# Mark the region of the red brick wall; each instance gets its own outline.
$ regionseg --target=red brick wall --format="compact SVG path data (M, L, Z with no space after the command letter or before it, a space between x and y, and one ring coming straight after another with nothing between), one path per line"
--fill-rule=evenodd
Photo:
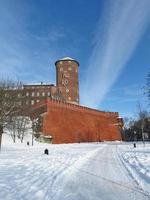
M53 143L63 143L86 142L92 142L100 140L102 141L106 140L108 141L117 140L121 140L121 135L119 129L117 125L118 121L118 113L113 112L115 113L103 112L99 111L76 105L61 102L53 100L48 100L47 103L47 112L48 113L44 114L43 121L43 131L44 135L51 135L53 138Z

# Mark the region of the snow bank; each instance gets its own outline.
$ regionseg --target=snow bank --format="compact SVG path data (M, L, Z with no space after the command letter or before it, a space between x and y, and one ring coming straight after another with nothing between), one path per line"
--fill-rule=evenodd
M147 143L144 147L142 143L137 143L137 147L135 148L134 148L132 143L124 145L120 146L119 146L118 150L122 161L132 176L141 187L143 190L149 194L150 194L150 143Z
M95 143L96 144L71 144L55 145L39 143L35 142L33 147L31 146L27 146L26 143L21 144L21 143L14 144L11 140L7 135L3 135L3 141L2 150L0 154L0 200L36 200L47 200L54 199L57 193L58 194L62 187L63 180L66 180L66 170L67 172L67 176L70 177L70 173L68 174L70 168L75 168L72 166L77 166L77 163L82 163L91 154L96 151L99 145ZM49 155L44 155L44 150L47 148L49 151Z
M0 153L0 200L60 200L97 200L101 199L106 200L117 200L121 199L126 200L138 199L143 200L147 200L149 197L142 192L133 179L129 176L127 171L118 157L117 150L117 145L121 159L133 176L138 177L138 181L143 183L142 187L147 191L149 188L148 184L149 182L149 148L138 147L135 151L130 145L124 145L120 143L92 143L66 144L56 145L40 143L34 141L34 146L27 146L26 141L31 141L31 135L25 139L27 139L24 144L20 143L14 144L8 135L3 135L3 141L2 150ZM44 149L48 149L49 155L44 154Z

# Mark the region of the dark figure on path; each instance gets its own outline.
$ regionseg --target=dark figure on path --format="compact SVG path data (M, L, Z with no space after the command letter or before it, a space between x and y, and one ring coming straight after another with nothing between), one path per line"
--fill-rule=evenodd
M44 152L44 154L48 155L49 153L48 149L45 149Z

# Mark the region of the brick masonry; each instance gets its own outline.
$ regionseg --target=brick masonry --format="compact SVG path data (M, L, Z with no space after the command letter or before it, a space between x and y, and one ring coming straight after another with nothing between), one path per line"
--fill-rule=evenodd
M43 116L43 134L46 136L51 135L53 139L52 142L56 144L63 143L88 142L107 141L121 140L120 127L120 121L118 117L118 112L104 112L77 105L60 101L48 99L46 103L47 112Z
M73 60L59 60L55 62L56 68L56 78L57 82L56 84L64 99L64 101L79 104L79 91L78 74L78 67L79 65L77 61Z

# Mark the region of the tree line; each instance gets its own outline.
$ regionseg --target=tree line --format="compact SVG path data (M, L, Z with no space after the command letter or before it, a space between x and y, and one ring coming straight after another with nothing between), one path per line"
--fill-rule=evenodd
M124 118L124 122L125 126L124 127L124 131L123 136L124 134L124 140L129 141L150 141L150 110L149 112L150 104L150 72L149 70L146 80L145 92L143 95L145 94L147 96L148 102L147 108L146 110L142 109L142 107L140 103L138 103L137 108L137 117L135 118Z
M125 125L124 130L124 140L129 141L149 141L150 139L150 114L146 111L141 111L136 119L132 118L125 118L124 121Z

